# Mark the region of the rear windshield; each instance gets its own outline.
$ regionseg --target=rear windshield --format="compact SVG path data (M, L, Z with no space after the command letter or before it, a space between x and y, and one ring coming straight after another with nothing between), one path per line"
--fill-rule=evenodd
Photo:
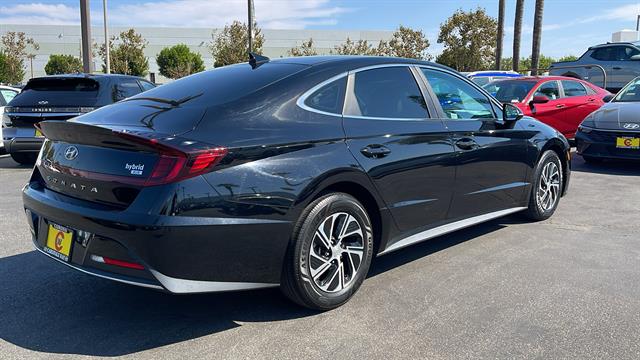
M502 103L521 102L536 84L536 81L516 80L498 80L483 86L483 88Z
M306 65L273 62L263 64L255 69L246 63L227 66L195 74L190 76L152 89L110 106L97 110L78 118L77 121L86 123L106 125L129 126L144 126L165 134L179 134L193 129L200 120L207 109L233 101L257 91L268 85L306 68Z
M15 97L11 104L13 106L27 107L34 106L43 106L54 107L67 106L71 107L84 106L94 106L97 99L100 85L96 80L84 78L39 78L30 80L19 95Z

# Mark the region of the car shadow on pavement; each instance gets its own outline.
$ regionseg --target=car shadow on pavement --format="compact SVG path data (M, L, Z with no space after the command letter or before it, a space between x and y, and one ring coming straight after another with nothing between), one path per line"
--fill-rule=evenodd
M635 176L640 176L640 161L608 160L601 163L593 164L586 163L580 155L574 155L572 162L572 171L577 172L583 172L612 175Z
M10 156L6 155L4 156L0 156L0 169L30 169L34 167L31 165L21 165L14 161L13 160Z
M174 295L117 283L79 273L47 258L34 251L0 259L0 277L2 284L0 295L0 338L19 347L39 352L96 356L121 356L206 336L241 326L243 322L264 322L288 320L317 315L317 312L302 308L288 301L277 288L242 292L192 295ZM369 277L377 276L389 270L477 237L503 228L506 224L519 222L518 216L510 216L433 239L375 259L370 270Z

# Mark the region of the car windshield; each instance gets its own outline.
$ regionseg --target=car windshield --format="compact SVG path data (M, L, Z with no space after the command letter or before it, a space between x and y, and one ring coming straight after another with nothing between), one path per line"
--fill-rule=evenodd
M633 80L626 85L615 97L611 102L640 102L640 77Z
M497 80L483 86L484 89L496 98L503 103L521 102L536 84L536 81L516 80Z

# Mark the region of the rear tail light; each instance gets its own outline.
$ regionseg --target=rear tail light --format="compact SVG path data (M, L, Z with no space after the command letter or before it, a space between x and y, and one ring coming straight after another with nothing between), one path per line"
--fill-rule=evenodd
M150 138L127 132L117 132L116 135L128 141L141 145L145 148L158 153L158 159L148 178L140 178L96 173L75 169L70 171L75 175L102 181L115 181L121 183L146 187L166 184L180 181L207 173L219 163L229 151L224 147L214 147L200 143L169 138L164 139Z

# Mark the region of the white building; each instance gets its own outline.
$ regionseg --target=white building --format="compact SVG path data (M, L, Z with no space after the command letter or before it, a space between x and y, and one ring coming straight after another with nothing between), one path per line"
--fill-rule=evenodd
M640 40L638 31L625 29L625 30L618 31L613 33L612 36L612 42L634 42Z
M387 40L392 36L393 31L343 30L280 30L262 29L265 40L263 48L263 54L269 57L283 57L288 56L287 52L293 47L299 46L302 42L312 38L319 53L325 54L349 38L353 40L366 40L374 46L381 40ZM39 76L45 75L44 68L51 54L68 54L81 57L81 31L79 25L12 25L0 24L0 35L8 31L23 32L29 37L33 38L40 46L33 61L33 76ZM134 27L148 42L145 53L149 60L149 72L155 74L157 83L167 81L159 75L155 57L163 48L181 43L188 45L192 50L201 54L205 64L205 68L209 69L213 67L214 60L208 46L212 39L212 33L220 29L198 28L170 28L148 27ZM94 42L100 44L104 43L104 33L102 27L92 27L92 37ZM110 36L116 35L130 27L112 27L108 29ZM102 60L98 57L94 59L94 70L101 71ZM27 62L26 77L29 78L31 73L30 64Z

